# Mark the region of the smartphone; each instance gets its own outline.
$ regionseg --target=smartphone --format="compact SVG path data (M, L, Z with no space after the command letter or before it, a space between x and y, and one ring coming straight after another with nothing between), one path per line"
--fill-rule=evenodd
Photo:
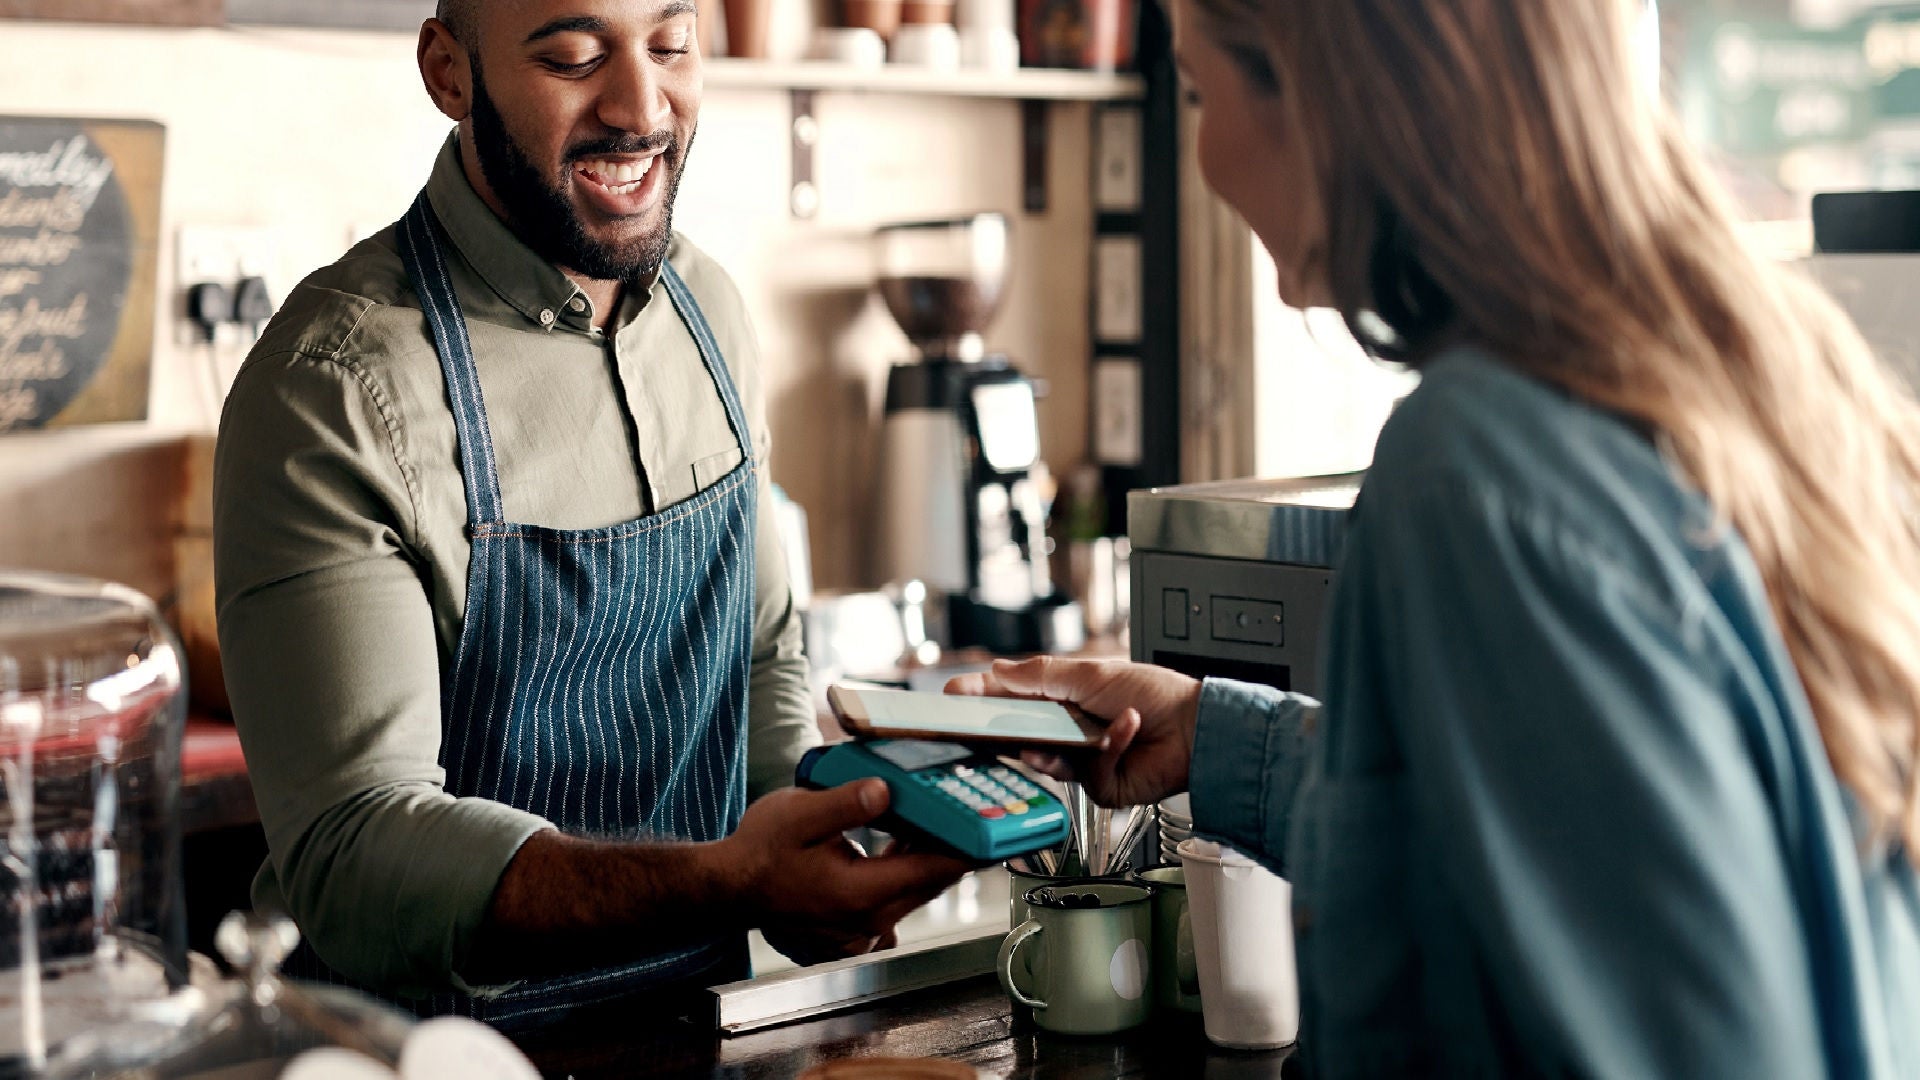
M864 737L947 740L961 742L1086 749L1100 744L1105 727L1075 708L1051 701L959 695L837 684L828 689L829 707L850 733Z

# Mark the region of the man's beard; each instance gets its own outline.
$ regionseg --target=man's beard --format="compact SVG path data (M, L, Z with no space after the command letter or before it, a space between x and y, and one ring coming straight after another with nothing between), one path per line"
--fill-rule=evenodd
M682 148L669 130L645 136L628 134L570 146L561 164L561 175L547 180L510 134L486 90L478 63L473 66L473 136L482 174L506 210L509 225L521 240L548 261L596 280L628 281L652 276L664 262L672 231L672 212L688 146ZM565 198L563 186L574 162L589 158L643 153L661 150L652 167L670 169L663 198L664 215L658 228L620 243L604 243L589 236L574 206Z

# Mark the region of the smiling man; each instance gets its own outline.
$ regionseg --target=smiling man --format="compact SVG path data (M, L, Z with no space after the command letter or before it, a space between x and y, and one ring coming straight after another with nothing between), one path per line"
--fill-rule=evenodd
M769 509L768 441L755 343L740 298L721 269L670 229L673 201L695 133L703 77L687 0L446 0L420 33L418 64L433 102L457 125L407 216L301 283L239 373L222 419L216 467L216 566L225 675L272 853L255 881L255 904L291 914L309 946L294 967L408 999L423 1012L463 1012L511 1029L552 1021L588 1004L744 975L744 930L757 925L790 951L810 957L868 948L965 869L948 858L904 852L867 859L841 836L885 809L884 784L808 793L785 788L799 755L817 740L797 620Z

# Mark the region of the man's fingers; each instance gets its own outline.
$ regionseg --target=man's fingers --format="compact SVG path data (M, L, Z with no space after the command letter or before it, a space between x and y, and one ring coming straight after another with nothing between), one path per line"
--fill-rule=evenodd
M859 876L860 889L870 900L861 907L878 907L890 902L909 901L906 910L912 910L938 894L974 867L970 864L947 855L918 852L889 854L861 860L851 871Z

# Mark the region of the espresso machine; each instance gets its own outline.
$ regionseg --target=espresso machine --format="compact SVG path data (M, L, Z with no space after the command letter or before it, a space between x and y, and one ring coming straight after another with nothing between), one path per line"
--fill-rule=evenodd
M944 615L943 645L1005 653L1071 650L1084 643L1079 608L1054 586L1046 524L1055 486L1039 454L1035 384L1003 355L987 351L984 335L1004 296L1009 271L1008 222L1003 214L985 213L967 217L886 225L875 233L879 292L915 349L916 359L892 366L888 378L880 447L878 564L887 583L922 582L938 601L933 606Z

